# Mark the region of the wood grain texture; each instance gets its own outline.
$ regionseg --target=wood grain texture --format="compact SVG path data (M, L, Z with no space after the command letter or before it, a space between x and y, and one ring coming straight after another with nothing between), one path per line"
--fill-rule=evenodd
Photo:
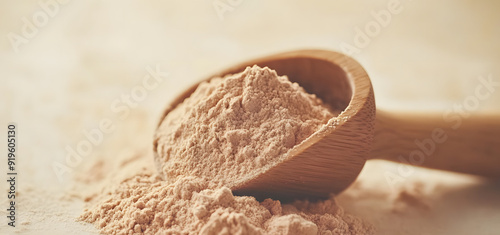
M495 178L500 178L500 114L489 114L471 113L468 117L444 115L440 113L400 113L377 110L376 128L372 151L369 158L383 159L436 169L473 174Z

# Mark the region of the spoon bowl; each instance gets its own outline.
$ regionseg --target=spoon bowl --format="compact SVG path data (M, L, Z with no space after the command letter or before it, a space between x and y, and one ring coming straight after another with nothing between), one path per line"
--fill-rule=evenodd
M368 76L362 67L353 59L337 52L318 50L302 50L283 53L245 62L222 71L202 81L243 71L248 66L257 65L274 69L280 75L287 75L292 82L296 82L307 91L320 97L324 102L335 110L343 110L340 115L329 120L327 124L304 141L291 149L283 160L277 164L266 168L261 174L249 176L238 181L228 185L236 195L252 195L259 199L270 198L278 198L282 200L304 198L326 198L332 193L337 193L345 189L354 181L364 165L371 147L375 121L375 105L372 87ZM187 90L171 103L164 113L162 119L173 109L196 90L198 83Z

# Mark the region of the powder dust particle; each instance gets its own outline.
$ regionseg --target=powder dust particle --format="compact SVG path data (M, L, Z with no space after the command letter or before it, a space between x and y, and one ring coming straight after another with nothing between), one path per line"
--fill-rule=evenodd
M112 190L89 199L90 205L78 219L85 222L94 223L104 234L284 234L288 235L329 234L374 234L372 226L355 217L345 214L342 208L338 206L334 198L317 202L302 201L286 204L270 199L260 202L249 196L234 196L227 186L230 182L257 174L264 169L282 160L290 149L298 145L325 124L334 114L315 96L307 93L298 84L290 82L286 76L279 76L272 69L253 66L240 73L202 83L191 96L173 110L164 118L155 135L157 146L155 160L160 172L158 176L148 172L129 177Z
M220 186L229 184L247 177L251 177L281 161L289 150L299 144L324 125L334 115L315 95L309 94L296 83L290 82L286 76L278 76L274 70L254 66L246 68L244 72L201 83L194 93L180 104L165 117L158 129L155 136L157 156L156 163L167 180L175 181L177 177L188 175L210 178Z
M417 209L420 211L428 211L432 208L428 201L428 196L424 189L424 184L421 182L415 182L415 183L407 185L398 189L397 194L392 196L391 200L393 201L393 206L392 211L395 213L403 213L411 209Z

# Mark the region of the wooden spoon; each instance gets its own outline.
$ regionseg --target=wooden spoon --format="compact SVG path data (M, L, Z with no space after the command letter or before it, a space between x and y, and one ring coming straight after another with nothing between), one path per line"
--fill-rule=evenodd
M315 94L335 109L344 110L339 116L330 120L327 124L305 141L293 148L284 160L261 174L228 185L236 195L251 195L260 199L269 198L285 200L303 198L326 198L332 193L338 193L347 188L356 178L363 167L366 160L377 158L432 168L500 178L500 115L479 115L472 112L469 117L459 119L451 114L445 118L438 114L415 114L393 113L376 110L374 95L369 77L360 64L350 57L336 52L320 50L300 50L270 56L245 62L222 71L206 79L237 73L254 64L276 70L279 75L287 75L291 81L298 83L309 92ZM162 119L197 88L198 83L175 99L166 110ZM407 178L411 172L404 169L397 172L392 172L392 177ZM155 139L154 151L157 158Z

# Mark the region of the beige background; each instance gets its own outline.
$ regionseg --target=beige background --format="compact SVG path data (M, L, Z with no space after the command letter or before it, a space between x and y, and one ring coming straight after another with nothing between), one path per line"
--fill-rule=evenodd
M103 158L112 165L114 157L149 150L154 127L165 104L189 85L206 75L239 61L288 50L307 48L341 50L341 42L353 44L357 28L363 30L367 24L375 22L371 13L388 9L389 0L365 1L223 1L60 1L46 24L36 27L37 32L15 50L9 39L9 33L21 35L26 19L32 23L34 16L46 14L40 3L57 1L4 1L0 1L0 34L1 124L4 131L8 122L17 122L19 130L18 226L14 229L6 226L6 196L1 196L0 233L86 234L98 232L91 226L73 221L83 210L83 201L76 194L82 193L74 176L68 172L59 180L53 170L53 162L65 162L65 146L74 146L85 137L81 131L96 128L103 118L111 119L117 130L104 136L104 141L93 148L91 155L71 169L80 173L90 159ZM444 112L474 93L480 75L500 82L500 1L432 1L400 0L402 12L393 15L388 25L380 30L360 52L353 55L365 68L371 77L379 109ZM357 183L339 197L339 203L349 212L372 222L381 234L497 234L500 229L500 186L468 176L422 169L418 169L401 183L391 188L384 178L384 172L397 172L398 164L376 161L368 163ZM146 67L157 67L170 75L123 119L109 108L113 102L139 85L147 72ZM481 102L475 112L500 112L500 91L496 91L491 97ZM401 192L410 192L422 200L416 203L404 203L397 199ZM220 18L213 6L214 2L225 4L231 8ZM3 160L0 174L5 175L6 168ZM145 166L150 167L150 159L143 159Z

